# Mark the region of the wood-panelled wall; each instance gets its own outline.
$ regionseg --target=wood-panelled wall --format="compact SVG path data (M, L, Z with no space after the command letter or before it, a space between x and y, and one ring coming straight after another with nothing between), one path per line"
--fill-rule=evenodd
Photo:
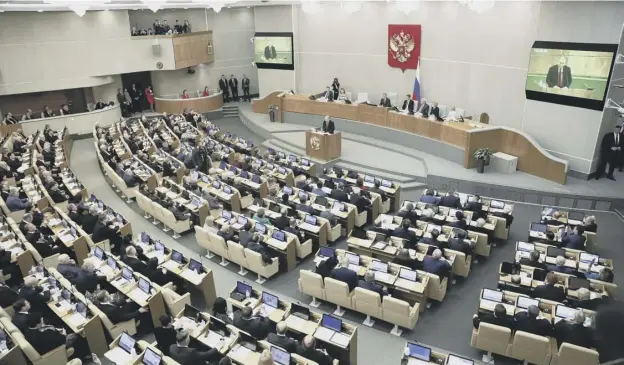
M175 35L172 37L176 70L177 69L181 69L201 64L203 63L214 62L214 48L212 38L212 31L204 31L202 32L198 32Z
M155 108L158 113L166 112L172 114L180 114L185 109L193 110L199 113L205 113L223 108L223 96L221 92L207 97L184 99L171 99L155 98Z

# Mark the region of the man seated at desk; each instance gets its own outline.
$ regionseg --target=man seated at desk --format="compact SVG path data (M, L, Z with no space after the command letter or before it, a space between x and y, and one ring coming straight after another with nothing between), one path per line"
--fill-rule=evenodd
M93 234L93 231L98 220L98 207L94 205L89 208L87 212L83 212L83 214L81 226L87 234Z
M289 222L289 226L284 229L284 231L294 234L298 234L297 224L297 220L294 218L290 218Z
M316 211L312 206L308 205L307 204L307 196L300 196L299 198L300 204L296 204L296 210L304 212L312 215L316 213Z
M474 248L474 241L469 243L464 240L467 238L467 232L464 230L457 230L456 233L456 237L448 239L449 244L449 248L456 251L463 252L467 256L472 255Z
M477 195L473 195L468 197L466 204L464 206L464 210L471 211L474 213L480 213L482 212L482 207L483 207L480 196ZM474 218L474 214L473 215L473 220Z
M455 195L454 191L452 190L451 190L444 196L439 200L438 205L441 206L450 208L461 209L461 202L459 197Z
M542 318L538 318L540 311L538 307L534 305L530 305L526 311L519 312L514 316L516 323L516 330L531 333L535 335L549 337L553 336L553 325L546 319Z
M162 207L168 210L173 214L176 221L184 221L191 218L191 213L185 208L181 205L174 202L165 202L165 205Z
M284 207L281 207L280 212L280 216L276 218L274 222L274 226L280 230L283 230L289 226L290 218L289 220L288 213L288 208Z
M234 240L236 236L231 227L228 223L224 223L221 227L217 233L217 235L223 238L226 242L229 240Z
M557 302L561 302L566 299L566 295L563 288L555 286L557 282L557 277L554 272L550 272L546 275L545 284L539 286L534 289L533 296L537 298L541 298Z
M414 107L415 103L410 94L407 94L405 99L402 105L401 110L411 115L414 114Z
M323 187L323 182L320 180L319 179L316 183L316 185L312 190L311 192L316 195L318 196L325 197L327 196L327 193L322 189Z
M113 324L115 324L137 318L143 313L147 313L150 309L141 307L137 309L135 309L137 305L133 303L129 302L121 304L113 303L112 296L105 290L101 290L96 295L96 305L108 318Z
M257 317L253 316L253 309L247 306L240 311L235 312L233 322L234 326L248 333L253 337L257 339L261 339L266 338L270 330L270 323L268 317Z
M420 105L417 111L418 116L427 118L429 114L430 108L430 107L425 98L422 98L421 101Z
M579 310L575 312L574 318L568 320L566 319L562 320L555 324L554 329L555 339L560 347L563 342L586 348L593 348L593 331L589 328L584 326L585 316L582 310Z
M261 207L260 206L257 211L252 218L255 221L264 225L270 225L271 223L269 219L265 215L265 209Z
M603 281L609 283L613 283L614 277L613 271L609 268L605 267L599 272L601 273L587 272L585 274L586 279L591 279Z
M199 351L198 349L189 347L190 341L190 333L185 329L180 329L176 336L176 344L171 345L169 349L169 356L181 365L196 365L205 363L209 361L213 361L220 357L219 349L213 348L207 351Z
M513 317L507 314L506 308L503 304L499 303L495 305L493 314L486 312L480 312L473 316L473 327L478 330L480 323L486 323L499 326L505 327L511 329L513 332L515 325Z
M357 215L367 210L371 205L371 201L366 197L367 193L364 189L360 189L358 193L352 193L349 202L356 207L357 211Z
M75 262L69 258L68 254L61 254L58 258L58 262L57 271L62 275L81 292L87 291L94 291L98 284L103 284L107 281L105 276L99 276L93 272L77 266ZM82 267L87 267L91 264L89 261L85 260Z
M350 292L358 285L358 274L354 271L353 271L348 268L349 264L349 259L345 254L340 260L340 266L332 271L330 275L331 278L336 280L341 281L347 284Z
M17 299L12 305L14 313L11 319L12 323L21 331L27 330L30 318L41 316L37 313L30 312L31 306L27 299Z
M521 258L519 262L522 266L523 265L529 266L545 270L547 270L547 265L544 263L539 261L540 259L540 252L536 250L534 250L529 254L529 258Z
M424 202L424 203L437 205L439 200L439 198L434 195L434 190L430 189L425 190L425 194L420 197L420 202Z
M379 284L375 283L375 273L371 270L367 270L364 276L364 280L359 280L358 285L360 288L372 291L379 294L380 298L382 298L389 293L388 292L387 288Z
M47 237L42 234L37 229L34 224L30 223L25 226L27 231L25 235L26 240L31 243L40 255L45 258L64 251L64 248L57 244L53 238L49 236Z
M583 219L583 223L584 231L596 233L597 231L597 225L595 216L588 216Z
M416 258L411 258L408 249L403 248L398 251L397 257L392 260L392 263L404 266L409 268L413 270L417 270L422 269L422 261L420 261Z
M50 292L46 290L44 291L42 287L38 285L38 280L33 276L29 276L24 279L24 285L20 289L18 293L18 299L25 299L33 310L33 312L37 312L42 313L48 309L46 303L50 300L51 296Z
M6 204L9 211L13 212L26 209L31 207L31 203L26 198L20 199L20 192L19 188L15 187L10 187L9 194L6 200Z
M566 262L566 258L563 256L557 256L555 260L556 260L556 264L554 265L547 265L547 269L550 271L554 272L558 272L566 274L572 274L575 270L571 268L565 266Z
M344 183L340 182L335 190L333 188L329 196L333 199L337 200L341 202L345 202L349 201L349 199L348 194L344 191L345 185L344 187Z
M411 223L409 219L403 219L400 226L394 229L391 235L397 237L405 239L407 242L408 248L414 248L418 242L418 238L415 232L410 229Z
M568 302L572 306L576 308L580 308L587 309L595 311L601 306L607 304L611 301L611 297L605 295L592 299L590 290L586 288L579 288L577 291L577 299L568 298Z
M333 359L328 355L320 350L316 350L316 341L313 336L307 335L298 347L296 353L301 356L305 358L315 362L319 365L333 365Z
M556 211L551 214L550 218L546 219L544 223L548 225L557 226L562 226L565 224L559 220L562 216L561 212L557 211Z
M411 202L407 202L404 207L399 210L399 212L397 212L397 216L407 219L411 222L411 224L415 225L419 217L417 212L414 210L414 206Z
M37 352L43 356L53 350L60 346L65 345L69 347L79 339L77 335L72 333L67 335L65 330L56 328L50 325L46 325L42 316L38 315L34 315L29 318L27 327L22 331L25 338Z
M561 240L561 246L566 248L578 250L584 250L585 246L586 238L583 234L584 232L584 227L580 225L576 225L572 232L570 232L570 227L566 226L565 230L562 235Z
M264 244L264 238L256 233L254 233L251 239L247 243L246 248L252 251L259 253L261 256L264 264L270 264L272 261L272 257L269 252L267 248Z
M286 334L288 327L286 322L281 322L277 323L276 328L276 333L269 333L267 340L270 343L278 346L290 353L296 353L298 345L297 341L291 338L286 336Z
M173 326L171 316L165 314L160 316L159 320L162 326L154 328L154 334L158 347L163 353L165 356L169 356L170 352L169 351L171 346L177 343L176 342L177 331Z
M465 230L469 227L467 223L463 212L458 210L455 214L455 218L458 219L454 222L450 222L446 225L463 230Z
M120 254L121 244L121 238L119 229L114 227L114 221L108 219L108 216L106 212L101 212L98 216L98 220L95 224L93 230L92 239L94 243L97 243L105 240L109 240L111 247L111 251L116 254Z
M532 296L532 288L525 286L521 285L522 280L521 276L517 274L513 274L510 278L510 282L499 282L498 288L502 290L509 291L521 294L528 296Z
M383 93L379 103L379 106L384 107L390 107L392 106L389 98L388 98L386 93Z
M338 259L336 256L332 256L322 261L318 264L316 268L315 273L320 275L324 280L326 276L327 277L330 276L332 272L338 264Z
M442 257L442 252L440 249L436 249L431 256L425 256L423 260L423 270L433 274L439 276L441 280L449 274L451 267L450 263Z
M122 261L127 265L134 271L146 275L147 273L147 268L146 264L137 257L137 249L133 246L128 246L125 250L125 256Z

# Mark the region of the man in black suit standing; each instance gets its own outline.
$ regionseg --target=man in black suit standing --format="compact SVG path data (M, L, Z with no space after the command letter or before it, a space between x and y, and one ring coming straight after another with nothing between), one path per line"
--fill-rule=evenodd
M264 55L265 59L270 60L276 59L277 57L277 53L275 48L272 43L273 42L269 42L269 44L265 47L264 51Z
M410 94L407 94L406 96L406 100L404 100L401 110L403 111L407 110L408 114L414 114L414 99L413 101Z
M383 92L382 97L379 103L379 106L384 107L391 107L391 103L389 98L388 98L386 93L384 93Z
M328 117L330 116L325 116L322 127L322 131L331 134L333 134L335 130L335 126L333 121Z
M613 132L605 135L602 140L601 147L600 163L596 172L595 173L595 179L598 180L606 170L607 162L609 165L607 176L608 179L615 181L613 174L615 167L621 164L622 148L624 144L622 141L621 127L620 125L616 125Z
M178 331L176 338L176 344L170 346L169 353L171 358L181 365L191 365L202 364L220 357L218 348L213 348L208 351L203 352L189 347L190 339L189 332L185 329Z
M248 79L244 73L241 83L242 83L243 95L243 101L251 101L250 96L250 92L249 94L250 88L250 82L249 77Z
M565 88L569 88L572 83L572 78L571 71L570 67L566 65L567 63L567 58L564 56L560 56L559 63L550 67L547 74L546 81L548 87Z
M225 76L223 75L222 75L218 82L219 88L222 91L223 95L224 102L228 102L229 100L229 93L228 82Z
M232 98L234 101L238 101L238 81L232 73L228 83L231 90Z

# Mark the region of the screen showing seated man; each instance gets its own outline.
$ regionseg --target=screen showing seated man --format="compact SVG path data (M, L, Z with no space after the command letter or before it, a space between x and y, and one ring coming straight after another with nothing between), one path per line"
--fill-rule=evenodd
M602 110L611 72L617 45L552 42L543 42L539 41L534 43L530 55L526 85L527 98L537 100L592 109Z
M293 37L292 33L256 33L254 37L254 55L256 66L259 68L283 69L294 70Z

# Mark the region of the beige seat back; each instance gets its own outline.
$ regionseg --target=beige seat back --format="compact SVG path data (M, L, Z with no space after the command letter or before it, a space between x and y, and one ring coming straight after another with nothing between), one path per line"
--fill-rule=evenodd
M168 308L170 313L174 315L181 312L185 307L186 304L191 305L190 293L186 292L184 295L180 295L171 289L167 287L162 287L161 292L163 296L164 301Z
M347 308L352 309L353 307L352 299L352 295L347 284L341 281L326 277L324 280L325 286L326 300L337 305Z
M239 265L245 268L249 267L246 257L243 246L238 243L231 241L227 241L227 245L230 258L230 260Z
M537 365L549 365L552 356L551 351L550 342L547 337L539 336L521 331L516 331L512 343L512 347L510 353L510 357Z
M446 294L447 288L448 279L446 278L441 280L439 276L434 274L421 271L418 272L419 275L424 275L428 276L429 280L427 286L427 298L435 300L439 302L444 300Z
M382 318L381 313L381 299L379 294L375 292L362 288L356 287L354 290L353 305L355 310L357 311L376 318Z
M209 251L211 250L211 246L209 232L201 226L197 226L193 227L195 228L195 236L199 245Z
M299 287L300 291L310 296L324 300L325 298L325 289L324 282L322 276L318 274L308 270L300 270Z
M212 249L211 251L220 256L227 259L229 258L228 249L225 241L224 238L215 233L209 232L208 233L210 240Z
M508 328L487 323L481 322L477 331L475 347L486 352L491 352L495 354L506 355L511 341L511 330Z
M578 346L568 343L562 343L558 353L558 364L563 365L595 365L599 364L599 353L595 350L586 348Z
M7 317L3 317L1 318L0 319L0 324L1 322L3 328L9 333L12 334L16 332L20 332L18 328L12 323L11 318Z
M411 329L415 327L419 315L418 304L417 302L414 308L410 306L408 302L389 296L384 296L382 306L383 320L401 327Z

